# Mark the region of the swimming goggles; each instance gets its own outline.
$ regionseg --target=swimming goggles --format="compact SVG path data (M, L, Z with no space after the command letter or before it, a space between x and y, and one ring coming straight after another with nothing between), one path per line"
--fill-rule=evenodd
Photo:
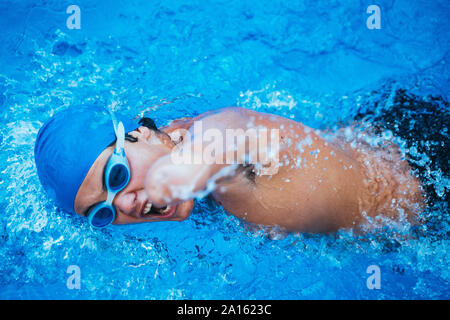
M130 171L128 162L125 155L124 149L125 135L123 123L119 122L117 126L115 119L113 118L114 127L116 136L116 146L106 165L104 181L108 193L107 196L107 200L96 205L88 212L87 217L90 225L96 228L101 228L105 227L113 222L116 215L116 211L112 203L117 193L118 193L126 187L130 179Z

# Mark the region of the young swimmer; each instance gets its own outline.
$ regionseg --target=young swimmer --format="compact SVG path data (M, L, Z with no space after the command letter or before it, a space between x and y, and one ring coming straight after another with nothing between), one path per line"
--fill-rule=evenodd
M289 231L319 233L334 232L341 228L357 228L371 217L382 215L394 219L405 216L413 223L424 206L424 201L419 180L413 175L407 161L402 159L394 143L382 148L374 148L361 142L355 149L337 133L334 140L327 141L314 131L300 123L282 117L241 108L231 107L205 113L194 118L177 120L158 130L151 119L142 118L139 125L116 113L115 125L106 109L93 106L72 107L53 116L39 131L35 147L35 156L38 175L47 193L53 197L61 208L87 217L93 226L163 221L182 221L189 217L194 206L194 197L207 193L230 214L255 224L282 227ZM272 150L260 150L247 139L225 140L221 147L214 149L212 160L199 163L174 161L174 152L186 151L203 152L199 145L203 141L204 147L208 145L202 137L196 136L195 124L200 122L204 132L212 128L216 134L226 137L226 131L230 129L245 131L252 129L278 130L279 150L268 159L278 159L275 172L264 173L269 163L258 162L258 152L267 156ZM223 163L225 159L237 159L243 149L244 156L238 164Z

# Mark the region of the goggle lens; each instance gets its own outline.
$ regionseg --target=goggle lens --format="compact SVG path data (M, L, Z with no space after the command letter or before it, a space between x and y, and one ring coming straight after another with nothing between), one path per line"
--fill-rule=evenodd
M114 213L111 208L107 207L103 207L94 213L94 215L92 218L91 222L93 226L101 228L113 222L114 217Z
M108 180L109 186L112 191L116 191L124 187L126 184L128 180L128 170L125 166L121 164L117 164L112 168L109 174Z

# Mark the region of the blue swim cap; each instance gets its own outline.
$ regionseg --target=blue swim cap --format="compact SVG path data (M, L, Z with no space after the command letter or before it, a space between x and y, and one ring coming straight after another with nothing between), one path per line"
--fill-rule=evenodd
M45 123L39 130L35 144L34 152L36 165L39 178L44 188L50 197L54 199L57 205L68 212L75 213L74 203L77 192L92 165L104 149L116 139L112 117L108 110L102 107L90 105L92 106L73 106L56 114ZM114 113L116 120L122 122L127 133L139 127L138 123L118 113Z

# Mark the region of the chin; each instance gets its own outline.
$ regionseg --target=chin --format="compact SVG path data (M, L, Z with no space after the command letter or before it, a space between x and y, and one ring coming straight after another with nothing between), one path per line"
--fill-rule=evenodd
M182 221L187 219L190 215L194 207L194 200L190 200L179 204L174 217L170 220L175 221Z

